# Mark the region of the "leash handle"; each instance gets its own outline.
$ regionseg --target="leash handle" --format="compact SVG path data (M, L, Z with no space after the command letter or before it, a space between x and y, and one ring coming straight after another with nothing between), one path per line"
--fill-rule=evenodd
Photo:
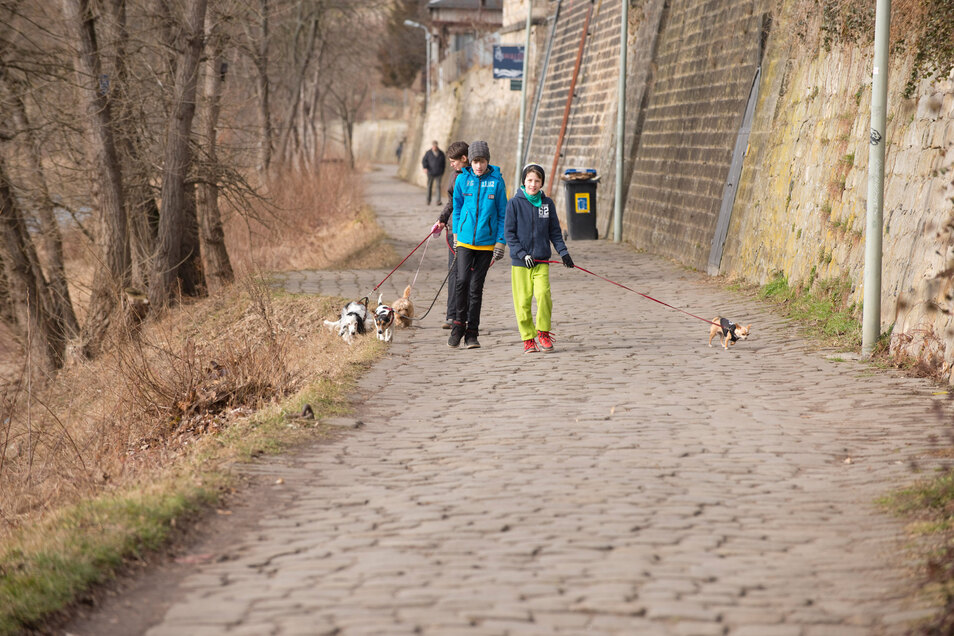
M574 265L573 268L578 269L586 273L622 288L637 294L647 299L660 304L707 323L713 325L721 327L718 323L712 321L701 317L669 304L607 278L604 277L577 265ZM534 260L539 263L558 264L563 264L559 261L541 260Z

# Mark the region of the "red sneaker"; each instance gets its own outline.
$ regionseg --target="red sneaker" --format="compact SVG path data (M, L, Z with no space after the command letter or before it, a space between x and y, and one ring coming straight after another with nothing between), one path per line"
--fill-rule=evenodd
M554 350L553 339L552 333L548 331L538 331L538 336L540 343L540 348L545 352L551 352Z
M539 351L537 344L534 338L524 340L524 353L534 353Z

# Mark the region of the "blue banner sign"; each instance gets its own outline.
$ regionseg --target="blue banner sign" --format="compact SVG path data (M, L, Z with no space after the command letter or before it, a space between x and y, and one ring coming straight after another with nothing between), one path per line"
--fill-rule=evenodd
M512 46L494 45L493 58L493 79L521 79L523 75L524 46Z

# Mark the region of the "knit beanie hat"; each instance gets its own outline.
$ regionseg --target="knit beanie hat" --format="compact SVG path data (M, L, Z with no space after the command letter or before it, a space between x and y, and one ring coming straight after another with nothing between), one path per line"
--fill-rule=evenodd
M478 140L469 145L469 158L472 162L475 159L482 159L490 160L490 154L489 147L486 141L482 141Z
M527 175L531 171L536 173L540 176L542 185L545 181L545 172L542 166L536 164L530 163L525 166L522 172L521 177L521 183L525 183Z

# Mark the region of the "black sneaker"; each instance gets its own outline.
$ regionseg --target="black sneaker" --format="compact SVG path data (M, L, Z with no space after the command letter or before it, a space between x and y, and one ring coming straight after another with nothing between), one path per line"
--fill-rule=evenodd
M447 343L449 347L455 348L459 347L461 340L464 335L464 327L458 324L455 324L452 329L451 334L449 338Z
M465 348L469 349L478 348L481 346L477 339L478 332L469 330L465 332L464 340Z

